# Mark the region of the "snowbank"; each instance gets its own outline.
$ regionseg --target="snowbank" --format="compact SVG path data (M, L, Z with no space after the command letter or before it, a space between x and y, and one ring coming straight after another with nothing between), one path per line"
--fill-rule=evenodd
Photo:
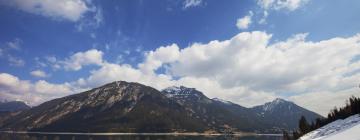
M301 140L360 140L360 115L354 115L342 120L338 120L331 123L311 132L298 139Z

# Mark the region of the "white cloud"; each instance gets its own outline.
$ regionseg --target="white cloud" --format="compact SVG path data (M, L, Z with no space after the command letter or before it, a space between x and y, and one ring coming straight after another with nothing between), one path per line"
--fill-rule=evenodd
M31 82L26 80L21 80L17 77L7 73L0 73L0 100L21 100L31 104L32 105L36 105L45 101L56 98L68 95L71 93L75 93L79 91L81 91L71 87L70 84L66 83L62 84L52 84L42 80L38 81L34 83Z
M186 9L192 7L200 6L202 2L202 0L185 0L183 4L183 8Z
M200 91L201 91L205 94L210 98L219 98L231 101L235 103L237 103L243 106L250 107L255 105L259 105L267 101L270 101L276 98L276 96L273 92L256 91L243 86L229 87L223 87L218 81L208 78L200 77L202 78L194 77L183 77L178 80L174 81L175 85L179 86L182 85L188 87L193 87Z
M158 48L154 51L151 51L145 54L146 58L144 63L139 64L139 67L142 71L143 72L147 74L152 74L154 70L158 69L159 67L163 65L163 63L167 63L172 62L178 59L179 55L179 47L175 44L173 44L169 46L162 46Z
M250 25L252 23L252 19L253 13L251 10L249 13L249 15L247 15L242 18L238 19L236 25L238 29L247 29Z
M352 88L342 90L335 92L326 91L310 92L303 94L297 95L290 97L290 100L296 102L296 103L305 107L311 110L317 111L319 113L325 116L330 112L330 109L333 109L336 105L336 107L340 107L344 106L349 97L354 96L352 95L359 97L360 95L359 90L360 89L355 86Z
M40 78L45 78L50 76L45 72L41 70L33 70L35 71L31 71L30 74L35 77Z
M84 0L55 0L57 1L49 0L2 0L0 2L3 4L11 6L21 10L27 12L48 17L55 19L65 19L71 21L78 21L83 15L85 13L90 10L89 9L89 8Z
M124 65L109 63L104 63L101 67L100 69L95 70L91 71L91 75L89 77L85 78L81 78L76 81L76 83L79 87L84 88L91 88L95 87L100 86L107 83L120 80L131 82L136 82L144 84L155 87L155 88L160 89L167 87L173 84L170 76L159 74L161 75L148 74L144 74L141 70L134 68L129 65L125 64Z
M337 85L341 83L330 83L325 86L329 79L321 79L325 82L315 81L321 78L345 78L340 76L349 71L350 61L352 58L360 53L359 47L359 35L349 38L335 38L318 42L306 42L304 38L307 34L299 34L285 41L276 43L269 46L267 43L272 36L263 32L245 32L239 34L231 39L223 41L213 41L207 44L195 44L186 48L181 50L179 60L170 65L169 71L176 76L181 76L204 77L213 79L219 81L221 85L225 87L246 86L252 89L259 89L269 91L284 92L288 90L296 90L298 92L306 91L309 86L300 88L303 83L308 83L314 80L313 84L320 82L325 85L315 87L327 89L333 87L332 84Z
M311 0L259 0L257 1L258 5L259 5L266 10L270 10L271 9L276 10L285 9L291 11L293 11L299 8L309 2Z
M343 100L351 94L358 95L360 94L351 89L358 84L360 77L359 69L360 65L360 61L350 62L354 57L360 54L360 35L356 35L348 38L334 38L317 42L312 42L306 41L307 33L294 35L287 40L268 45L272 35L264 32L255 31L240 33L229 40L219 41L215 40L205 44L196 43L182 49L175 44L161 47L153 51L146 53L144 61L135 68L126 64L121 64L104 63L99 69L91 71L90 77L85 78L81 78L76 82L79 87L84 88L90 88L99 86L106 83L118 80L123 80L133 82L137 82L154 87L160 90L161 89L171 85L184 85L190 87L194 87L205 93L208 97L218 97L232 101L248 107L264 103L282 95L287 94L286 98L294 101L300 105L323 114L331 108L326 105L314 107L317 103L308 103L305 99L310 96L327 98L329 103L333 105L340 105L340 99ZM157 74L153 72L162 67L168 72L164 74ZM335 98L341 98L338 100L331 100ZM349 91L347 93L341 94L345 91Z
M90 65L102 65L103 61L102 55L103 57L103 52L95 49L93 49L83 52L78 52L74 54L68 58L63 61L60 62L60 64L62 64L64 66L65 70L69 70L76 71L80 70L83 66Z
M271 35L264 32L243 32L228 40L220 41L215 40L205 44L196 43L178 51L174 50L162 52L165 54L176 54L174 59L164 59L167 61L156 60L148 71L155 70L164 65L167 71L173 77L181 77L177 80L172 80L171 83L185 85L198 88L206 93L209 97L221 97L245 105L251 105L260 104L284 93L291 93L288 98L293 99L297 95L299 99L303 93L315 92L323 92L325 96L330 95L337 97L342 90L352 88L359 83L360 76L359 72L360 62L351 62L354 57L360 55L360 35L356 35L348 38L334 38L317 42L312 42L306 41L307 33L295 35L287 40L278 42L273 44L268 45ZM321 108L312 108L302 102L298 102L299 104L312 109L321 113L329 108L325 107ZM352 92L352 94L359 95L359 93Z
M181 49L175 44L160 47L155 50L147 52L143 62L136 67L126 64L115 64L104 61L102 57L103 53L94 49L83 52L79 52L60 62L69 62L63 64L73 70L79 69L83 66L93 64L101 66L91 71L89 76L81 78L68 84L51 84L44 81L40 81L33 83L24 80L20 80L16 77L2 74L2 76L10 80L0 80L0 85L7 88L0 88L4 97L11 97L11 92L17 93L24 93L17 90L39 93L43 96L36 96L43 101L50 98L51 94L39 89L45 89L39 85L36 89L36 84L52 88L46 90L59 88L69 92L75 89L84 89L93 88L109 82L120 80L132 82L137 82L154 87L160 90L170 85L183 85L196 88L203 92L210 97L219 97L248 107L266 102L280 96L289 99L302 106L323 114L333 107L319 102L315 102L313 98L324 99L329 105L339 105L350 95L360 96L359 92L353 88L360 83L360 61L352 59L360 54L360 35L344 38L339 37L315 42L306 40L307 33L295 35L286 40L268 44L272 35L261 31L239 33L230 39L221 41L215 40L208 43L195 43ZM166 72L159 74L154 72L163 67ZM49 59L58 63L57 59Z

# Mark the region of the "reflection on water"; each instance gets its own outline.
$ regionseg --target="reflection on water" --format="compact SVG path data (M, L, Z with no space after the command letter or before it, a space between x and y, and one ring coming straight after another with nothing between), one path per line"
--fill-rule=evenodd
M144 135L136 136L132 135L132 136L127 135L125 136L98 136L76 135L51 135L29 134L16 134L4 133L0 133L0 140L282 140L282 137L270 136L249 136L245 137L229 136L148 136Z

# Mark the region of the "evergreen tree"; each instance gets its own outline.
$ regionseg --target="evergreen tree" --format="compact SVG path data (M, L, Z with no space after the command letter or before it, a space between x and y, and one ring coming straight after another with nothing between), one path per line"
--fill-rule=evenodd
M300 119L299 124L300 133L303 134L305 134L310 131L310 126L305 117L303 115Z
M319 128L327 124L339 119L344 119L348 117L356 114L360 114L360 98L358 98L354 96L352 96L346 101L346 105L343 107L339 108L335 107L328 113L327 118L318 118L314 121L316 122L311 122L311 125L309 124L304 116L301 117L299 121L299 130L293 132L293 138L296 139L297 139L303 135L311 131Z

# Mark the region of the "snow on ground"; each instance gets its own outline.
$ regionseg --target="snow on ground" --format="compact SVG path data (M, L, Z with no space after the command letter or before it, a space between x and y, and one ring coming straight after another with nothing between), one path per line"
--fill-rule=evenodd
M338 120L331 123L311 132L301 137L299 140L360 140L360 115L358 114L349 117L343 120Z

